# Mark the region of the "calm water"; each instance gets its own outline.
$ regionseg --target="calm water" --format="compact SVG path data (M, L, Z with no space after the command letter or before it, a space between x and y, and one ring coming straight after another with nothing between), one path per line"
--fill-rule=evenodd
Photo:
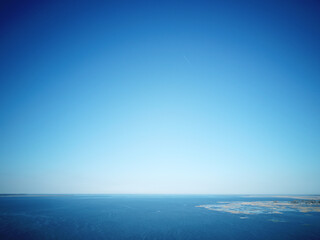
M113 195L78 195L72 196L20 197L0 197L0 239L274 239L320 239L320 213L307 213L289 212L285 214L266 214L250 215L245 219L241 219L244 215L210 211L206 209L194 207L203 204L210 204L222 201L247 201L280 200L269 198L242 198L238 196L171 196Z

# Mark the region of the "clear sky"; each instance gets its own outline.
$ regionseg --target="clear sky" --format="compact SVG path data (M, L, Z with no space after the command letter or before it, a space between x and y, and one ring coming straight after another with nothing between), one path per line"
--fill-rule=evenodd
M287 1L162 1L1 1L0 9L0 193L143 193L260 194L320 194L320 13L320 2L315 0Z

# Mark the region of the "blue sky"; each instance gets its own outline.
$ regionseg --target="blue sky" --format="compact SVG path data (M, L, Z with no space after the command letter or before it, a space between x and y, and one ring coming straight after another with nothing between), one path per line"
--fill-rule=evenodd
M0 101L0 193L129 193L260 194L319 194L320 150L320 96L319 92L320 60L320 4L316 1L51 1L6 1L0 5Z

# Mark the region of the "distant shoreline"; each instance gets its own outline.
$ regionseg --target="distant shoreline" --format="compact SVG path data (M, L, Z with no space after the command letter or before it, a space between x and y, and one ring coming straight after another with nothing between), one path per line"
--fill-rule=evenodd
M311 200L320 200L320 195L317 195L312 194L308 195L271 195L267 197L274 198L289 198L294 199ZM249 198L254 198L265 197L267 196L259 195L250 195L246 196L243 196Z

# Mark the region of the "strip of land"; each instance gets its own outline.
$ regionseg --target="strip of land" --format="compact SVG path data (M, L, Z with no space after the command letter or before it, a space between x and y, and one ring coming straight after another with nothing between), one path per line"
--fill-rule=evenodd
M282 214L285 212L300 212L304 213L313 212L320 212L320 199L316 198L305 198L300 196L296 198L294 197L290 197L296 200L288 201L243 201L219 202L215 204L200 205L196 207L201 207L209 210L221 212L226 212L236 214Z

